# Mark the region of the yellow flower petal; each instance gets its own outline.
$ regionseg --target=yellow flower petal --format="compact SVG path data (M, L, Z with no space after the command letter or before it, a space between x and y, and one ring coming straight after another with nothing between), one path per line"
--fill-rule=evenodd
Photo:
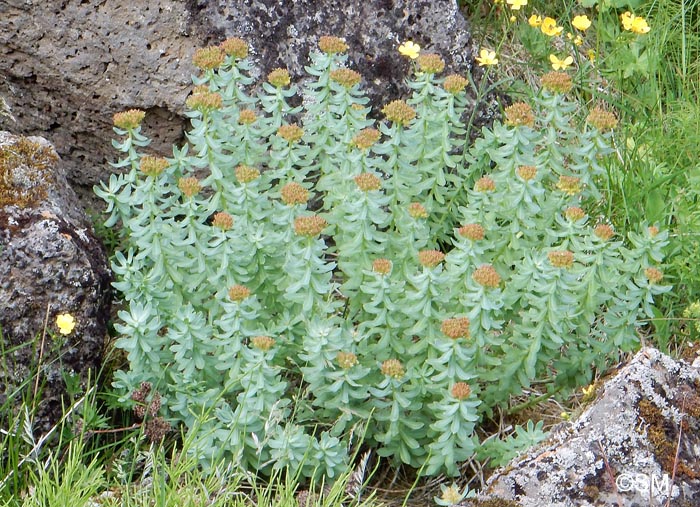
M631 12L627 11L621 15L620 16L621 22L625 30L631 30L632 22L632 17Z
M510 7L513 10L520 10L520 8L527 5L528 4L528 0L506 0L506 2Z
M487 66L496 65L500 61L496 57L495 51L491 51L487 49L480 49L480 56L476 58L477 63L478 61L479 66Z
M418 58L421 49L419 45L411 41L407 41L399 46L399 51L401 55L406 56L412 59Z
M533 27L540 27L542 23L542 17L538 15L533 14L528 20L529 25Z
M567 56L564 60L559 59L556 55L552 54L548 57L551 63L554 70L564 70L573 64L573 56Z
M578 15L573 18L572 22L572 26L577 29L581 31L585 31L591 26L591 22L586 15Z
M61 334L67 335L71 334L76 324L74 317L67 313L57 315L56 320L56 324Z
M542 32L546 35L551 36L556 36L560 35L563 31L563 27L557 25L555 20L549 17L545 17L542 22L540 28Z
M645 34L649 32L650 28L647 23L645 19L641 17L633 17L631 28L631 31L638 34Z

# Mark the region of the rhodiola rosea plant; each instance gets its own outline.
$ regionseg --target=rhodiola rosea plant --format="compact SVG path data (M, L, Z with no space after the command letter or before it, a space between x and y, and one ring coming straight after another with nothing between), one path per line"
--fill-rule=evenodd
M466 146L467 79L458 75L441 76L445 64L437 54L419 54L410 82L411 97L384 105L381 122L372 119L359 74L349 67L344 40L324 36L310 56L308 84L299 90L285 69L273 70L259 86L252 81L246 43L236 38L196 52L195 63L201 70L187 104L192 125L187 142L167 159L147 154L148 139L140 129L143 113L134 109L114 116L121 171L95 191L108 203L108 226L120 225L125 247L111 262L125 306L119 315L117 347L128 353L129 370L116 372L115 385L126 404L144 382L160 393L162 416L188 428L203 466L225 457L262 474L281 467L308 476L336 477L346 466L351 439L363 428L365 441L381 455L430 473L457 474L459 463L471 457L479 444L474 431L481 418L537 379L557 388L588 383L592 366L638 345L636 326L652 312L653 296L665 290L659 266L668 234L644 223L638 232L622 238L603 220L591 215L603 197L599 187L605 176L599 161L608 155L616 117L601 107L586 113L566 96L573 83L566 73L547 73L529 103L517 103L505 109L505 120L486 130L470 150Z

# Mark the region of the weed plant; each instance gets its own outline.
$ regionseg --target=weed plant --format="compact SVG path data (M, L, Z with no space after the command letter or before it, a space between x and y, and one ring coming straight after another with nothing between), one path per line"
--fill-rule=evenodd
M273 71L256 92L244 41L234 38L195 53L195 63L202 71L187 102L192 123L187 145L174 149L170 160L147 154L148 139L140 129L143 113L136 109L115 115L116 148L124 155L115 166L126 169L95 190L108 203L109 227L120 223L126 250L116 252L112 265L126 306L119 314L117 347L128 353L129 371L117 371L115 385L127 405L157 402L164 418L189 428L196 454L205 468L225 458L266 475L282 469L305 477L334 479L348 466L348 452L358 425L369 420L365 441L381 455L429 474L457 474L459 464L472 456L479 445L473 431L480 420L537 379L553 392L590 382L591 367L638 346L637 324L653 315L653 296L667 291L660 268L668 233L644 222L623 238L603 219L588 214L599 207L607 181L604 160L611 155L616 116L599 105L586 112L568 97L574 83L566 72L549 72L525 101L506 107L504 120L485 130L472 149L466 149L467 79L457 75L441 76L445 65L439 55L401 48L416 64L408 82L413 95L383 106L384 121L372 121L359 74L348 67L344 41L323 36L307 68L310 81L299 91L284 68ZM480 64L495 65L493 55L483 54ZM296 94L302 95L302 107L289 106Z

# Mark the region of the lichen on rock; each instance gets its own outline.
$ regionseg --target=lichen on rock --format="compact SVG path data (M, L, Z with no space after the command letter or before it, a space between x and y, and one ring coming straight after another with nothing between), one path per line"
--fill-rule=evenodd
M490 498L519 501L524 507L578 507L598 505L663 505L670 497L673 505L700 505L700 370L682 361L676 361L653 348L645 348L597 390L597 397L575 421L560 424L552 431L549 439L513 461L490 479L483 499Z
M90 371L101 367L110 300L110 277L105 254L75 196L67 183L55 151L47 141L41 138L27 138L0 131L0 324L4 366L0 370L0 406L11 397L13 406L23 400L32 400L37 409L33 421L36 434L43 434L62 417L64 404L72 402L66 396L65 375L75 375L86 381ZM57 315L67 313L74 317L76 325L65 337L55 325ZM41 372L37 383L33 382L37 371ZM40 387L35 394L34 385Z

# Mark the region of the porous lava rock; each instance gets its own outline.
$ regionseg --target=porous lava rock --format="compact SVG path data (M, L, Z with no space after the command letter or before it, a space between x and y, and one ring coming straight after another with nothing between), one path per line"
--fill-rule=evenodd
M440 53L447 62L446 72L472 73L473 51L468 26L454 0L347 0L340 2L328 0L134 0L130 2L95 0L3 0L0 4L0 95L6 98L17 121L0 118L5 127L22 134L44 136L56 146L70 180L86 208L103 209L90 189L106 175L107 162L117 158L111 145L113 113L135 107L147 112L143 130L152 140L151 150L168 156L173 143L181 143L187 122L183 115L184 102L191 90L192 56L196 48L217 43L233 35L243 38L250 43L251 57L263 75L275 67L287 67L295 80L301 75L311 49L315 49L320 34L347 38L351 65L362 74L375 109L408 92L404 80L411 63L396 52L401 41L413 40L429 51ZM492 115L488 107L485 120Z
M13 404L28 399L37 409L33 419L33 428L37 434L44 434L62 417L62 404L70 405L71 400L66 398L65 376L79 376L80 381L87 381L89 369L100 369L109 313L110 277L105 254L62 171L59 158L51 145L43 138L17 136L0 131L0 324L2 331L0 381L0 407L11 398ZM56 325L56 315L70 313L77 324L70 335L62 335ZM40 372L37 383L34 374Z
M670 506L700 506L700 372L698 368L683 361L677 361L652 348L644 348L613 377L596 387L596 398L574 422L560 424L552 431L549 439L528 451L490 478L486 490L488 497L480 500L516 502L524 507L577 507L606 505L631 507L636 506L665 505L671 496ZM468 505L483 505L477 501Z

